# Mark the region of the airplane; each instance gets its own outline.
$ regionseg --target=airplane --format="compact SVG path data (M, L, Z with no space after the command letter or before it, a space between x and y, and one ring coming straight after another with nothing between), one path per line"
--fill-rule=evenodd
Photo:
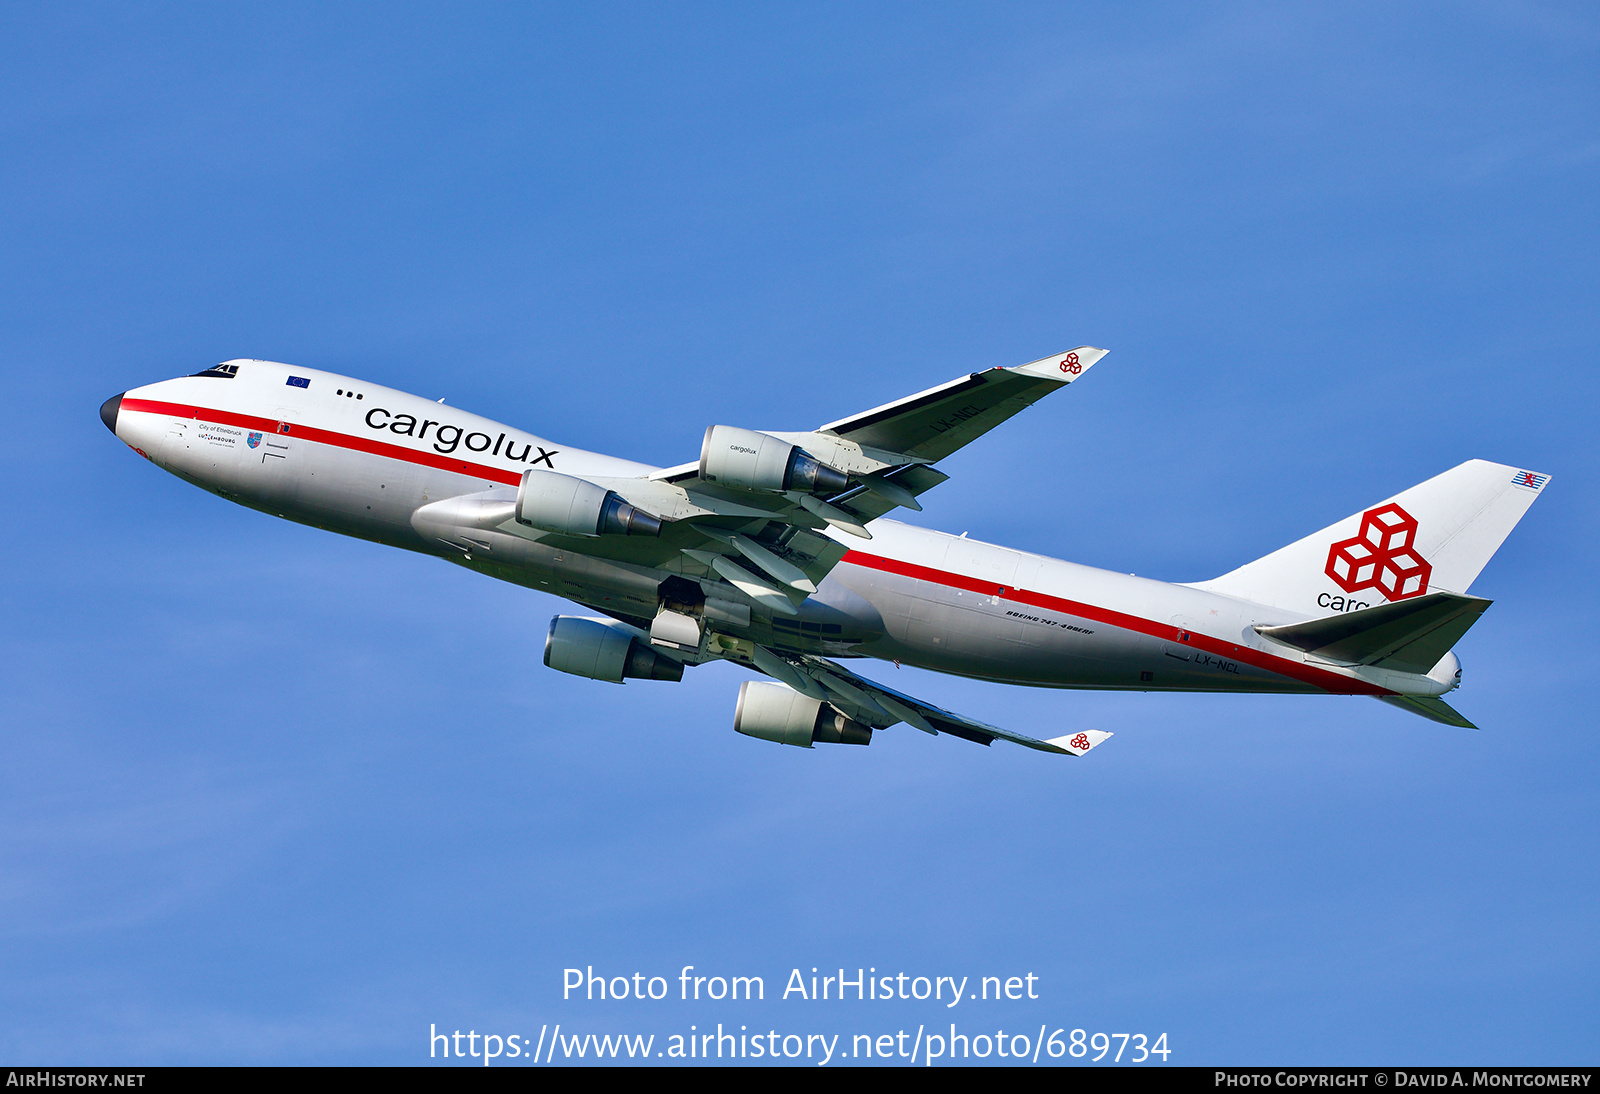
M733 716L737 733L786 745L865 744L897 723L986 745L1000 739L1048 753L1083 756L1113 734L1091 729L1034 737L951 712L859 675L840 661L871 658L995 682L1065 689L1363 694L1448 725L1476 728L1440 697L1460 685L1461 663L1451 649L1490 604L1467 589L1549 481L1549 475L1474 459L1207 582L1176 584L1074 564L887 519L948 478L933 465L1040 399L1079 380L1108 351L1085 346L1019 366L989 368L803 433L710 425L697 460L661 468L573 448L438 402L333 373L244 358L112 396L99 413L115 436L162 469L235 503L318 528L441 557L475 572L561 596L600 614L552 618L543 653L547 667L599 681L681 680L686 667L731 660L768 678L743 682Z

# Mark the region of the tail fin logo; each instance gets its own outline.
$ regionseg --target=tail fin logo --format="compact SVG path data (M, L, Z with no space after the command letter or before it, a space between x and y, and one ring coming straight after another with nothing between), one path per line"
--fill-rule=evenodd
M1431 577L1432 566L1413 549L1419 522L1398 505L1392 503L1363 512L1358 536L1332 543L1324 572L1348 594L1376 587L1391 602L1421 595L1427 591Z

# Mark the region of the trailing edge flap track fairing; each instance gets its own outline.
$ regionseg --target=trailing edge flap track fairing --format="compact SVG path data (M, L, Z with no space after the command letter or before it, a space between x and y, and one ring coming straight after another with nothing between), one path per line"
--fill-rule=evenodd
M1060 561L888 520L948 477L933 465L1046 395L1077 380L1107 352L1087 346L1015 367L989 369L805 432L758 431L720 424L707 428L698 460L662 469L569 447L449 406L339 375L267 361L236 360L109 398L100 415L115 435L159 467L234 502L320 528L443 557L494 577L558 594L601 614L553 618L543 654L548 667L599 680L681 680L684 669L713 660L737 661L770 679L743 683L734 713L736 731L782 744L869 743L875 731L899 723L984 744L999 738L1045 752L1082 756L1111 734L1068 726L1027 736L951 712L856 674L839 660L869 657L987 680L1054 688L1368 694L1442 723L1472 726L1440 697L1461 682L1453 646L1490 604L1467 589L1550 479L1542 473L1471 460L1210 582L1172 584Z

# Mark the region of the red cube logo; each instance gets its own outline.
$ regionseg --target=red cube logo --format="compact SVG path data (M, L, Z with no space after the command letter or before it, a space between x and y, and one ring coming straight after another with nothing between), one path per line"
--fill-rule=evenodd
M1432 566L1413 549L1418 527L1417 521L1399 505L1391 503L1363 513L1358 535L1333 543L1330 547L1325 573L1348 594L1376 587L1390 602L1421 595L1428 590Z

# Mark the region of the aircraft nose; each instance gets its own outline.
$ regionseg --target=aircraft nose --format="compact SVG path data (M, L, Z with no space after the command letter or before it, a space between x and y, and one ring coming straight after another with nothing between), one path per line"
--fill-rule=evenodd
M107 428L115 434L116 432L117 421L121 403L126 393L124 392L113 396L105 401L100 408L100 416Z

